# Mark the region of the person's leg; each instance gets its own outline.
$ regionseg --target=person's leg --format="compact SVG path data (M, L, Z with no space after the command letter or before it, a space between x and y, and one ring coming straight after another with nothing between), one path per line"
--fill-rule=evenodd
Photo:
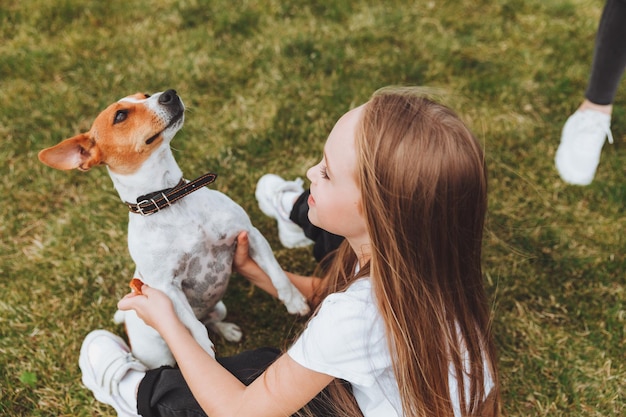
M587 185L592 182L599 164L602 149L607 136L610 143L614 143L610 127L612 104L621 78L626 68L626 46L623 41L626 37L626 0L608 0L602 13L596 38L592 68L587 89L585 93L585 99L578 109L567 120L562 131L560 143L555 155L555 165L562 179L569 183L577 185Z
M626 39L626 0L607 0L600 21L596 38L591 72L585 96L590 102L599 105L611 105L614 100L620 81L626 68L626 47L624 43Z
M147 372L145 377L139 386L137 395L138 411L141 416L146 417L205 417L206 415L202 410L191 393L180 371L175 368L165 367ZM262 348L249 351L230 357L218 358L218 362L233 374L245 385L249 385L271 365L280 355L280 351L273 348ZM315 417L330 417L334 415L331 408L328 404L328 395L326 391L321 391L307 406L310 413ZM211 390L210 382L205 389Z
M168 366L150 370L133 357L127 344L122 338L108 331L102 330L95 330L86 337L81 347L79 362L83 382L93 393L97 400L114 407L119 417L195 417L207 417L193 396L180 370ZM218 362L228 370L243 383L248 385L260 375L282 354L277 348L261 348L241 353L231 357L217 358ZM333 415L328 403L328 395L325 389L307 405L315 417L329 417ZM206 389L210 391L212 381L208 377Z
M299 178L293 181L287 181L275 174L266 174L261 177L257 183L255 191L255 196L262 212L277 221L279 240L284 247L293 248L307 246L314 243L307 238L300 227L289 219L289 214L294 202L303 191L303 181Z
M148 371L139 385L137 393L137 405L139 414L144 417L185 417L189 416L197 417L206 416L193 396L179 369L170 367L164 367ZM228 370L242 382L247 385L256 379L280 354L279 350L271 348L262 348L245 352L231 357L217 358L218 362ZM208 379L206 389L212 389Z
M302 180L287 181L275 174L266 174L258 180L255 194L261 211L268 216L276 219L278 224L279 238L283 246L291 248L313 244L313 254L317 261L321 261L327 254L335 250L344 238L325 231L311 224L308 218L308 205L307 200L310 193L302 188Z
M137 390L137 404L138 414L144 417L168 416L185 417L183 416L206 417L206 412L205 414L191 392L179 369L166 366L159 368L147 371L145 376L140 383ZM208 385L206 389L211 389Z

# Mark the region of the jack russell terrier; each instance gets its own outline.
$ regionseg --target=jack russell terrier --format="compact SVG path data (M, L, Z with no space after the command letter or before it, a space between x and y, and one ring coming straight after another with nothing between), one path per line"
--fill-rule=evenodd
M119 195L129 208L128 247L136 268L135 275L148 285L161 290L171 298L177 314L204 350L214 356L213 345L208 336L207 326L230 341L239 341L242 333L237 325L224 322L226 308L222 300L230 277L237 235L243 230L249 233L250 255L270 277L289 313L306 314L309 310L306 300L290 282L275 258L267 241L252 224L244 209L222 193L204 186L216 179L216 174L207 174L191 182L184 179L170 148L171 139L183 125L185 106L174 89L152 95L136 93L112 104L98 115L89 131L70 138L40 152L38 159L48 166L63 170L75 169L86 171L96 165L105 165ZM133 355L150 368L175 364L174 359L166 344L156 331L147 325L132 311L115 313L115 322L125 323Z

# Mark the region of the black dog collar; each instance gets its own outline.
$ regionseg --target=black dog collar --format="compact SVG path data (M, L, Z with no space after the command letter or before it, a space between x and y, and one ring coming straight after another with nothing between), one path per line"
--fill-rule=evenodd
M213 173L208 173L190 182L182 178L175 187L162 190L138 197L136 204L125 202L131 212L145 216L153 214L164 208L168 207L178 200L195 191L215 181L217 174Z

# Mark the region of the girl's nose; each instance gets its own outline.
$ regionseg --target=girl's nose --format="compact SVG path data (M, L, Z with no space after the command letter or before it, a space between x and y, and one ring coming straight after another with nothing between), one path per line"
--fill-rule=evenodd
M310 167L307 171L306 174L307 179L313 183L314 181L313 175L314 173L314 168L318 165Z

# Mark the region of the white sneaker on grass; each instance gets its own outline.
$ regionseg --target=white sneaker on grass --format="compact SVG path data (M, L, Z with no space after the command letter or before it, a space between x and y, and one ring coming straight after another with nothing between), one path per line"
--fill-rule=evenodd
M80 351L79 364L82 374L83 384L92 391L96 399L113 407L116 411L119 417L139 417L136 408L131 407L120 392L119 385L122 379L130 371L147 372L147 367L133 357L127 344L118 336L104 330L95 330L88 334L83 343Z
M611 116L595 110L579 110L572 114L567 120L562 130L561 141L555 156L555 165L562 179L566 182L576 185L589 185L593 180L600 158L602 148L607 137L609 142L614 143L610 127Z
M299 178L293 181L287 181L275 174L266 174L259 179L256 186L255 195L261 210L264 214L277 220L278 225L279 239L282 245L288 248L293 248L307 246L314 243L305 236L303 230L289 218L291 210L295 201L304 191L302 186L303 180Z

